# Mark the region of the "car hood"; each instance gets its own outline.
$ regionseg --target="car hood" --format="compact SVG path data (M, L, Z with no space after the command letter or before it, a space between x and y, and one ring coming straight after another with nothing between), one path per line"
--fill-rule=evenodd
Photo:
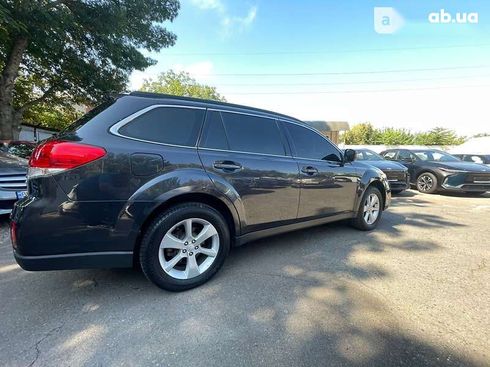
M376 161L356 161L356 163L360 163L364 165L370 165L380 169L383 171L405 171L409 170L406 167L399 163L385 160L378 160Z
M0 156L0 173L27 172L28 160L13 155L2 153Z
M490 174L490 167L486 166L486 165L468 162L464 162L463 161L459 162L430 162L436 165L440 168L452 169L457 170L461 170L473 172L489 172Z

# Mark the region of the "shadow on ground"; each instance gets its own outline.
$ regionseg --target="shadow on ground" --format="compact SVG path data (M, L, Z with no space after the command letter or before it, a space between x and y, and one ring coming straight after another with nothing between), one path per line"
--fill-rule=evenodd
M480 363L442 345L434 345L404 331L397 318L388 307L389 300L365 283L371 278L388 279L392 275L376 265L355 265L349 259L358 251L380 252L392 248L405 251L442 251L436 244L426 240L395 241L381 240L374 233L357 232L344 224L332 224L261 240L233 250L223 269L212 281L197 289L178 294L161 291L146 281L140 272L132 270L97 270L37 273L22 272L8 260L8 244L0 247L0 287L3 300L9 300L0 306L1 340L0 355L7 365L176 365L239 366L261 365L269 366L476 366ZM458 226L436 215L420 214L410 217L387 212L378 232L396 235L401 225L431 228L442 225ZM402 195L395 205L428 205L423 199Z

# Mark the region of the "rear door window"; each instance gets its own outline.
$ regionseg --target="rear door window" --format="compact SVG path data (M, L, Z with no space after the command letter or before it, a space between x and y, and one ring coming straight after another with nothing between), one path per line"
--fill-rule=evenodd
M206 120L204 126L202 136L200 140L200 147L207 148L223 150L229 150L229 147L221 117L220 113L216 111L208 111L206 116Z
M247 152L285 156L285 151L280 131L276 122L274 119L249 115L235 113L221 112L226 135L228 139L230 150L242 152Z
M204 118L205 110L203 109L175 107L156 107L135 118L118 130L121 135L142 140L167 144L185 146L195 146L197 141L198 135Z

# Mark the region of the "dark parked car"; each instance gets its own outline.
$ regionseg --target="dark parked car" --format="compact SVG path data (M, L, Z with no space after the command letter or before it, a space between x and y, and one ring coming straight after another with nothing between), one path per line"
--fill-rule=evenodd
M480 154L452 154L456 157L464 161L469 162L488 165L490 166L490 155Z
M361 148L356 149L356 162L362 162L376 167L383 171L386 174L392 193L396 194L410 188L408 170L405 166L400 163L386 160L380 155L369 149Z
M490 168L480 164L465 162L449 154L439 150L431 149L418 149L414 150L402 149L390 149L380 153L384 158L390 160L395 160L403 164L409 169L410 181L421 193L434 193L437 191L446 191L465 192L477 194L482 194L490 190Z
M133 93L118 98L96 109L65 132L37 147L30 160L27 197L16 204L12 214L11 233L15 259L26 270L129 267L139 262L145 275L159 287L170 290L183 290L202 284L214 275L222 265L231 247L263 237L343 219L350 219L355 227L365 231L375 228L392 197L385 174L374 167L354 167L351 163L356 153L350 150L342 154L338 148L316 131L297 119L262 110L224 103L154 94Z
M0 151L0 215L10 214L15 202L25 196L27 192L26 184L27 160Z

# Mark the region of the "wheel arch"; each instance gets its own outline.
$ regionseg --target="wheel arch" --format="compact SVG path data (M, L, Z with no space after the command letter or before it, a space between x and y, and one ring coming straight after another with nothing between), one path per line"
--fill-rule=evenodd
M383 208L386 204L386 190L384 186L380 180L374 180L366 187L366 191L369 187L375 187L381 192L383 203Z
M177 205L186 203L195 202L205 204L217 210L221 214L222 214L227 223L230 230L230 237L233 247L233 241L240 229L240 222L237 213L233 213L229 206L221 199L207 193L184 193L172 197L165 201L160 203L153 208L142 223L134 244L133 254L133 258L135 265L138 261L139 257L139 250L142 238L146 230L157 216L169 209Z
M367 189L372 186L376 187L381 192L383 201L383 205L386 210L387 203L387 192L391 191L389 187L388 182L383 177L379 169L367 169L364 173L361 179L355 204L355 213L357 213L359 209L362 202L362 199Z

